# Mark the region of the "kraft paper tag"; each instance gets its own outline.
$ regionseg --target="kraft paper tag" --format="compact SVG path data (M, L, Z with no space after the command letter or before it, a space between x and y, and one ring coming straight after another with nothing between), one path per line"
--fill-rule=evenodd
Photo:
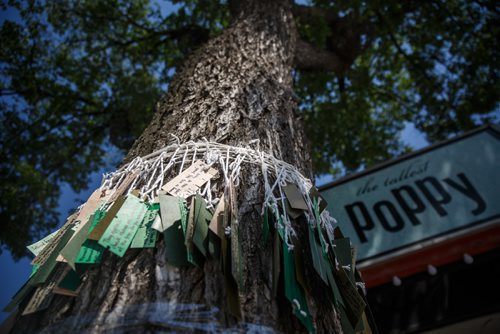
M192 241L194 233L195 215L195 199L193 199L190 204L189 214L188 216L186 233L185 238L185 244L188 251L192 251L193 247L192 245Z
M89 217L93 214L96 209L98 208L99 204L103 204L104 201L106 201L106 194L102 190L96 189L91 195L87 201L83 206L75 219L75 223L79 222L83 223L87 222Z
M309 210L300 190L299 189L295 184L291 183L287 183L285 187L283 189L290 205L293 209L304 210Z
M239 235L239 226L238 213L237 200L236 189L231 180L229 186L229 200L231 208L230 213L230 218L231 236L230 240L231 256L231 268L233 277L237 284L239 289L243 289L243 257Z
M73 228L75 232L72 237L68 242L68 247L65 251L66 257L62 256L62 255L57 258L57 261L63 262L67 262L69 257L70 262L71 260L70 266L74 267L74 258L77 256L79 249L87 236L87 233L90 226L88 223L90 217L98 207L98 206L106 201L106 193L102 190L98 189L94 191L78 213L75 219L75 225ZM74 237L79 239L77 241L73 241Z
M49 281L36 288L35 292L24 309L22 315L25 315L37 312L48 308L53 297L53 291L55 286L60 282L64 275L66 270L63 265L59 265L54 272L53 272ZM54 257L53 262L56 263L55 259Z
M338 279L339 286L346 308L345 310L350 323L354 329L360 320L366 305L365 301L363 299L359 294L354 284L349 277L349 276L343 268L339 268L335 275Z
M113 253L123 258L123 256L129 247L147 211L147 207L140 199L133 195L129 195L120 210L113 219L108 227L98 242L102 246L108 248Z
M180 174L165 184L162 188L164 190L171 195L186 198L193 195L210 179L217 175L217 170L210 167L201 160L197 160L189 167Z
M52 292L56 282L52 282L45 286L40 286L36 288L35 292L28 303L24 310L22 314L23 316L37 312L48 308L53 297L53 293Z
M316 187L312 186L309 192L310 199L319 203L319 209L320 213L325 210L328 204L326 200L322 197L319 191Z
M219 227L220 224L223 224L223 220L225 208L225 204L224 195L222 195L218 203L212 218L209 225L209 229L216 235L220 238L224 237L223 233L221 236L219 233L220 230Z
M58 230L56 234L44 248L40 252L33 260L31 264L43 265L55 250L61 243L62 240L69 232L71 236L75 232L72 230L74 219L76 218L76 214L74 214L69 217L64 225ZM60 250L64 245L63 245L58 249ZM66 238L65 242L68 240Z
M125 202L126 198L121 196L119 196L113 203L109 209L106 214L98 224L93 228L88 237L88 239L98 241L102 236L117 213Z
M126 176L124 180L121 183L110 195L108 202L114 202L120 197L125 194L125 191L129 188L133 181L138 175L138 172L134 171Z

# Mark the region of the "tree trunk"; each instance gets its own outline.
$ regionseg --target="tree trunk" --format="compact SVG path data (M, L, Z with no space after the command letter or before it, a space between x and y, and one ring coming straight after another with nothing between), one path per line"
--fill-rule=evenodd
M156 113L151 123L129 152L126 162L137 156L142 156L165 146L173 140L170 134L174 134L183 142L203 139L243 147L256 138L260 140L260 149L295 166L307 177L312 177L309 149L292 87L292 74L296 40L296 33L289 0L265 1L249 0L242 3L232 25L221 35L211 40L189 57L172 82L167 93L158 103ZM170 304L183 305L201 304L222 326L235 326L238 320L228 312L224 280L217 260L206 261L204 268L175 268L166 263L163 243L159 242L156 249L129 250L123 258L107 253L101 265L87 271L80 294L76 298L56 296L47 310L20 318L13 331L17 333L43 330L50 332L88 331L93 332L153 332L170 328L183 331L164 318L172 320ZM306 332L280 294L276 300L271 297L272 245L262 245L261 210L264 190L261 180L253 169L243 169L237 195L239 206L240 235L244 260L244 283L239 295L241 307L241 322L263 325L285 332ZM317 289L310 292L314 304L310 307L318 333L341 332L337 314L323 296L326 292L306 256L305 269L309 279ZM182 314L202 311L192 306ZM299 236L308 230L298 228Z

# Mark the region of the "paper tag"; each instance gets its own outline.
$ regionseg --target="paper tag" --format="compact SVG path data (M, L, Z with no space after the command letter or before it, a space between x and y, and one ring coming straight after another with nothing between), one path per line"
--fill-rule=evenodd
M219 230L219 225L224 223L223 222L223 218L225 207L224 195L222 195L218 203L216 208L209 225L209 229L220 238L224 237L225 236L219 234L220 228Z
M312 186L309 192L309 195L311 199L317 201L315 202L319 202L319 211L321 212L326 208L328 204L326 200L322 197L319 191L316 187Z
M114 202L109 209L104 217L92 230L88 235L88 239L98 241L102 236L109 225L126 200L125 197L119 196Z
M22 315L25 315L37 312L48 308L53 297L53 289L63 277L65 273L65 269L64 266L58 266L51 277L50 281L38 287L33 295L30 299L27 305L23 311Z
M179 202L184 200L178 197L160 194L159 197L160 209L161 221L153 223L153 227L160 232L162 232L173 225L177 221L181 220L181 214L180 209Z
M281 271L280 254L280 250L281 246L280 242L280 238L277 232L274 233L273 242L273 248L272 271L272 294L273 298L276 298L278 290L280 271Z
M185 238L185 244L188 251L191 251L193 247L192 246L192 241L194 233L195 212L195 199L193 198L190 205L189 213L188 217L186 233Z
M96 189L91 195L87 201L83 206L79 212L78 215L75 220L75 223L81 222L84 223L88 221L88 219L94 212L97 209L98 205L103 203L106 199L105 191L104 193L101 189Z
M184 235L180 220L175 223L163 232L164 236L165 250L166 257L168 262L173 265L178 267L190 265L187 259L187 251L184 242Z
M287 183L285 187L283 189L290 205L293 209L305 210L309 210L300 190L299 189L295 184L291 183Z
M138 172L135 171L127 175L120 185L110 194L110 199L109 197L108 202L114 202L125 193L125 191L129 188L133 181L138 175Z
M311 317L309 313L308 306L303 292L296 279L295 259L292 251L288 250L288 245L284 242L282 243L283 259L283 271L285 286L285 295L290 302L296 306L292 309L294 314L308 330L311 333L314 329Z
M349 277L349 276L343 268L339 268L339 269L336 273L336 277L338 278L339 288L346 305L346 312L349 320L352 326L355 327L359 321L362 315L365 308L366 304L363 299L359 294L354 284Z
M51 282L48 286L42 286L38 287L25 308L22 314L23 316L29 314L46 309L50 304L53 297L52 291L55 285L55 282Z
M33 260L30 264L36 264L41 265L45 263L55 249L60 243L62 239L66 234L73 226L74 219L76 218L76 214L74 214L69 217L64 225L58 230L56 234L44 248L40 252Z
M91 216L86 224L83 224L81 228L79 228L77 232L74 233L72 237L64 247L61 251L59 257L64 258L71 268L75 269L75 259L78 255L80 251L82 245L87 238L89 229L92 224L93 220L93 216Z
M211 168L201 160L197 160L189 167L162 187L162 189L174 196L185 198L195 194L200 188L203 185L210 179L217 175L217 170Z
M83 244L75 261L76 264L97 264L101 262L102 256L105 249L103 246L99 245L97 241L93 240L86 240Z
M352 257L352 249L350 243L350 238L342 238L340 239L336 239L332 242L335 246L334 251L336 258L340 265L345 266L349 265L352 269L346 272L351 280L351 281L355 282L354 272L355 272L354 268L351 265L353 264Z
M161 219L160 215L156 215L154 220L151 226L151 228L157 231L158 232L164 232L163 223Z
M321 246L318 242L315 237L315 230L310 227L308 228L309 234L309 242L311 251L311 255L313 260L313 265L316 271L324 282L328 285L328 279L327 272L331 270L329 266L328 262L323 256L323 252Z
M106 201L106 196L105 191L98 189L94 191L78 213L75 219L75 225L73 229L75 232L72 237L68 242L67 248L64 251L66 256L60 255L57 259L57 261L62 262L70 261L70 266L74 269L74 258L78 255L79 249L86 238L88 233L88 230L91 224L89 220L90 217L98 207L98 206ZM73 241L74 238L78 238L78 240Z
M98 242L101 246L109 248L110 251L121 257L123 256L129 247L142 221L147 210L147 206L134 195L129 195L120 210L114 218Z
M157 235L157 231L151 228L152 225L158 215L159 208L158 204L149 207L134 237L130 247L133 248L154 248L156 244Z
M231 236L230 240L231 254L231 264L232 274L237 284L239 289L243 289L243 257L239 235L239 226L238 213L237 200L236 189L233 183L230 180L229 188L229 192L230 196L229 198L231 205L230 218L231 216Z
M66 268L66 269L61 277L62 278L58 284L54 287L52 293L72 297L76 297L78 294L77 290L81 283L81 280L79 276L76 271Z
M27 245L27 249L33 253L36 256L42 251L45 246L49 244L51 240L55 237L59 230L57 230L46 236L42 239L28 246Z
M208 223L212 220L212 215L209 210L206 209L206 203L204 199L200 195L196 195L194 199L195 203L195 219L193 239L193 243L198 249L205 257L207 256L208 242L207 235L208 237Z

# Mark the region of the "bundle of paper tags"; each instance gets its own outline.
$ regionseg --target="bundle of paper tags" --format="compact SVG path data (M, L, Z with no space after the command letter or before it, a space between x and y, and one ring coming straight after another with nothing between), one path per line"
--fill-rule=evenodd
M238 295L238 289L242 287L243 274L242 251L239 238L235 187L231 181L225 180L224 191L214 211L207 208L207 201L199 194L200 188L219 173L199 160L163 186L163 191L150 203L140 200L138 190L130 190L136 175L133 171L121 181L118 187L111 190L104 187L95 191L79 211L70 216L61 228L27 248L36 256L32 262L33 268L29 279L13 298L4 311L13 311L17 306L24 316L48 308L54 294L77 296L83 273L92 265L99 265L106 250L122 257L129 248L155 248L159 236L163 236L166 260L175 267L192 265L202 267L206 259L216 259L220 261L225 280L229 309L235 316L240 316ZM278 201L264 210L263 221L263 247L273 246L273 298L281 289L291 304L295 315L309 332L315 332L307 301L310 287L302 266L303 246L309 245L314 267L329 291L328 296L339 312L344 333L372 333L374 323L362 292L362 283L359 273L355 268L354 251L348 238L343 237L337 227L333 240L320 226L320 215L327 205L316 190L313 186L309 194L302 194L296 185L289 183L283 188L287 201ZM313 203L315 217L308 224L308 240L291 240L293 248L285 238L282 217L287 214L290 219L299 219L308 208L303 196L309 196Z

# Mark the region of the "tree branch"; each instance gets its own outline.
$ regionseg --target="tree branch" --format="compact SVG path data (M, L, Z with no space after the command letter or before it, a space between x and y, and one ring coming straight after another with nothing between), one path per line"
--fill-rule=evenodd
M369 20L360 20L353 12L343 17L339 17L336 12L330 9L319 8L300 5L294 5L293 10L294 15L305 22L311 22L322 18L330 30L330 34L323 48L316 47L304 41L298 41L297 46L295 60L297 69L310 70L319 70L332 71L338 74L342 74L351 66L355 59L367 49L371 45L373 32L372 25Z
M338 73L342 73L348 68L350 64L347 64L339 57L334 53L328 50L319 48L305 41L299 39L297 42L295 57L295 68L302 70L312 70L310 71L319 70L332 71Z
M339 17L335 11L329 9L313 7L298 4L294 4L292 8L292 12L294 16L301 19L305 21L309 21L314 19L318 17L322 17L326 23L330 24L339 20Z

